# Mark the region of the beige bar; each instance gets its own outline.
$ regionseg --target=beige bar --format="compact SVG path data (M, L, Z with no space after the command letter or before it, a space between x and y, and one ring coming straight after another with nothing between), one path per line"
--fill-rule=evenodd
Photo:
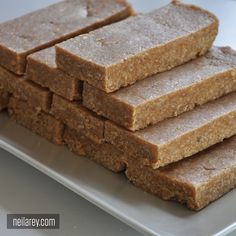
M26 59L28 55L40 50L50 47L58 43L81 34L111 23L124 19L132 14L132 9L125 1L113 0L100 0L98 5L98 0L66 0L52 5L48 7L28 14L10 21L0 24L0 65L17 74L21 75L25 72L26 64Z
M63 144L63 138L64 126L61 122L57 120L52 116L44 112L40 112L34 109L27 104L27 102L21 101L15 98L11 97L9 103L8 110L11 117L12 118L18 123L23 126L29 129L33 132L43 137L56 144L61 145Z
M97 144L86 137L82 134L78 132L67 127L66 127L64 135L64 139L66 144L68 145L69 149L78 155L87 157L108 169L114 172L120 172L124 170L126 166L124 161L125 159L124 154L120 151L110 144L106 143L101 144Z
M78 78L73 78L57 68L55 60L55 48L53 47L48 49L42 50L31 55L27 59L27 79L28 79L38 84L43 87L48 88L53 92L71 101L76 100L82 100L82 92L83 86L82 81L78 80Z
M40 86L26 79L26 77L22 76L18 76L9 71L8 71L2 67L0 67L0 85L2 85L5 89L7 91L15 97L21 100L27 101L30 106L39 110L42 110L48 112L50 109L52 97L52 93L47 89L43 88Z
M51 110L51 114L57 118L59 120L60 120L69 127L85 135L96 143L100 144L104 142L104 128L105 124L104 119L98 116L94 113L90 111L81 104L77 102L71 102L57 95L53 95L53 98Z
M236 187L236 137L232 137L222 143L218 144L211 148L192 157L156 170L137 164L140 162L129 162L126 174L130 181L131 181L137 186L160 197L161 198L167 200L176 200L187 205L191 210L199 210L205 207L210 203L214 201L232 189Z
M233 93L215 101L203 105L191 111L184 113L177 117L168 119L157 124L136 132L130 132L108 121L105 126L105 140L112 144L121 150L126 154L130 156L141 158L144 164L151 164L154 169L177 161L190 156L203 150L219 142L236 134L236 93Z
M97 113L132 131L135 131L146 127L151 124L155 124L167 118L176 116L184 112L194 109L195 106L200 105L220 97L226 94L236 90L236 52L229 48L221 48L213 47L206 55L171 70L148 78L138 82L131 86L119 90L113 93L108 94L86 83L84 84L83 99L83 105Z
M117 90L122 87L132 84L139 80L144 79L151 75L168 70L206 53L211 46L218 32L218 21L216 17L208 12L195 6L187 5L174 1L174 2L162 8L146 14L139 15L94 31L71 39L56 46L56 54L58 67L74 77L79 76L83 80L96 87L107 92L112 92Z

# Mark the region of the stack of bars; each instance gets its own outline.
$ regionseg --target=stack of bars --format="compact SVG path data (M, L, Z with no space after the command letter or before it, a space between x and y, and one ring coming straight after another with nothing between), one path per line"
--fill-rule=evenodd
M75 153L88 157L115 172L125 172L128 179L137 186L166 200L176 200L187 205L191 210L199 210L229 191L236 186L236 137L231 137L236 134L236 62L236 52L228 47L212 47L218 32L219 22L214 15L200 8L175 1L164 7L143 15L135 15L129 4L124 1L108 0L97 1L71 0L59 3L9 22L0 25L0 109L7 108L11 117L18 123L57 144L65 144Z

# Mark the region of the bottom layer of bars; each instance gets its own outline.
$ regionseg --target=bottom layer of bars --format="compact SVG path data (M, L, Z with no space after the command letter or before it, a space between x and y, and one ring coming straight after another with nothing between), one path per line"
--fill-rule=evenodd
M207 150L186 159L159 169L154 170L149 167L141 165L138 160L125 158L122 152L118 151L115 147L110 144L105 143L101 144L97 144L87 138L82 134L68 128L64 128L63 124L52 116L43 112L37 112L28 107L27 103L11 98L9 104L9 113L17 122L30 129L34 132L42 136L55 143L60 144L64 141L72 151L80 155L88 156L92 160L96 161L112 171L117 172L126 170L126 175L130 181L137 186L166 200L176 200L188 206L191 210L199 210L205 207L210 203L228 192L236 186L236 137L233 137Z
M232 189L236 186L236 137L233 137L196 155L181 161L156 170L151 169L151 168L138 165L138 162L131 162L127 164L126 174L129 180L137 186L160 197L161 198L167 200L176 200L187 205L191 210L200 210Z
M101 164L112 171L119 172L126 169L126 175L133 184L165 200L176 200L188 206L191 210L200 210L223 195L228 192L236 186L236 137L227 140L211 148L192 157L156 170L140 164L138 160L130 159L126 159L123 154L110 144L96 144L86 138L82 135L70 129L66 129L65 136L65 142L67 143L71 150L80 155L86 155L97 162Z
M85 137L84 135L66 127L64 135L64 140L65 142L68 146L70 150L77 154L81 156L85 156L96 162L100 164L106 168L114 172L121 172L125 170L126 169L125 158L124 154L113 146L113 145L106 143L101 144L97 144L94 142Z
M11 118L13 119L19 124L29 129L35 133L41 136L54 143L59 145L63 144L63 137L64 127L63 123L57 120L52 116L40 110L34 109L30 106L29 106L27 102L23 101L21 101L13 97L11 97L9 101L8 107L8 111Z

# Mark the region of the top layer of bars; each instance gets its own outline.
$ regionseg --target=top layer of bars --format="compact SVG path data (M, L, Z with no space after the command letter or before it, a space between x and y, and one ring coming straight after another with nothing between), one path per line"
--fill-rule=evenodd
M212 45L218 30L218 21L215 16L199 8L192 6L173 2L173 3L149 13L132 17L118 23L113 24L69 40L56 46L58 67L74 76L82 72L82 79L94 86L107 92L111 92L128 85L155 73L167 70L205 53Z
M66 0L18 18L1 24L0 27L0 65L17 74L24 74L26 63L26 56L34 52L44 48L49 47L57 43L107 24L123 19L131 14L131 8L125 1L111 0L100 0L98 5L96 0Z

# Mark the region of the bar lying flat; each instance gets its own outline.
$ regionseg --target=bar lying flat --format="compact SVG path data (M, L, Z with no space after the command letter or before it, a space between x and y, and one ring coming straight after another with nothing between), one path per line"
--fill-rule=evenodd
M97 144L88 138L83 135L83 134L76 131L67 127L66 128L64 134L64 140L70 150L80 156L85 156L96 162L100 164L106 168L114 172L119 172L124 171L126 166L125 164L125 160L126 158L122 152L114 147L114 146L108 143Z
M184 63L200 55L204 55L211 46L218 32L218 21L216 17L210 13L196 7L175 2L147 14L131 17L121 22L119 22L69 40L56 46L58 68L75 77L80 75L83 80L96 87L107 92L112 92L117 90L121 87L127 86L156 73L168 70L176 66Z
M132 132L120 127L109 121L106 122L105 129L105 139L128 155L128 156L141 158L144 164L151 165L154 169L180 160L195 154L219 142L236 134L236 93L233 93L217 100L200 106L193 110L182 114L177 117L165 120L157 124L135 132Z
M111 23L125 18L131 15L131 8L125 1L111 0L100 0L98 5L97 0L66 0L52 5L48 7L7 22L0 24L0 65L17 74L22 74L25 72L26 64L26 58L29 54L54 45L67 39Z
M61 145L63 144L63 137L64 127L63 123L57 120L52 116L51 115L41 111L38 111L27 104L27 102L18 100L11 96L8 107L9 114L13 120L14 120L19 124L29 129L33 132L43 137L56 144Z
M104 134L105 120L101 117L97 116L96 114L84 107L81 103L77 102L71 102L59 96L54 94L53 97L51 110L51 114L59 120L60 120L70 128L86 136L94 142L100 144L104 142Z
M41 86L47 88L51 91L71 101L76 100L82 100L82 94L83 82L76 78L69 76L65 73L57 68L55 60L55 48L53 47L51 48L42 50L31 55L27 59L28 63L27 64L27 79L32 81Z
M211 148L192 157L156 170L137 164L137 162L128 162L128 167L126 173L127 177L137 186L160 197L161 198L167 200L176 200L187 205L191 210L199 210L205 207L209 204L236 187L236 137L232 137L222 143L218 144Z
M40 86L28 80L27 80L25 76L18 76L2 67L0 67L0 85L2 85L8 93L13 94L15 98L19 99L23 101L27 101L30 106L39 110L42 110L48 112L50 109L52 97L52 93L47 89L43 88Z
M110 94L108 94L86 83L84 84L83 99L83 105L97 113L132 131L135 131L146 127L151 124L155 124L167 118L175 116L187 111L194 109L196 105L201 105L209 101L236 90L236 52L229 48L219 48L213 47L206 55L166 72L153 76Z

